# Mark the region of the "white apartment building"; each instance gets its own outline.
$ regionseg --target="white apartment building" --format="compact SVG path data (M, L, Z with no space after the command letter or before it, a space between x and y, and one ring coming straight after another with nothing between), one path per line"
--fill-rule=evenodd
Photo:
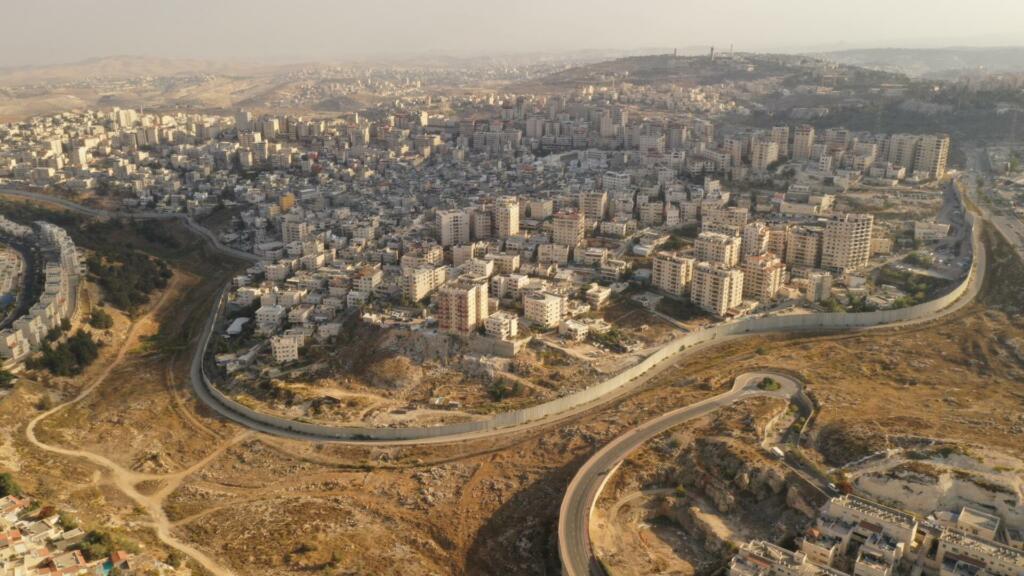
M808 275L807 281L806 296L807 301L813 303L821 302L827 300L831 297L832 279L831 273L825 272L816 272Z
M562 212L554 216L553 223L553 230L552 243L573 248L582 244L584 240L585 232L585 220L584 215L580 212Z
M821 229L802 226L793 226L787 232L785 246L785 256L784 260L787 266L791 267L816 268L820 267L823 237L823 233Z
M517 272L520 266L520 255L511 253L489 253L484 256L484 260L491 261L494 263L494 273L501 274L509 274Z
M701 232L695 242L696 260L720 264L726 267L733 267L739 264L742 240L738 237L714 232Z
M686 258L672 253L660 252L654 258L651 282L653 287L663 292L676 296L683 296L689 291L693 277L695 262L693 258Z
M841 571L819 565L809 561L806 554L799 552L793 552L762 540L755 540L742 545L737 553L730 562L729 571L729 576L848 576Z
M487 335L493 338L506 341L515 339L518 334L519 317L514 314L507 312L498 312L488 317L485 323L485 328Z
M502 239L517 235L520 231L519 222L519 202L517 197L511 196L503 196L497 200L494 212L494 221L496 233L498 238Z
M716 206L708 204L704 206L701 211L701 217L702 231L712 231L731 234L729 235L739 235L748 222L749 212L746 208L740 207L734 207Z
M488 278L494 274L495 268L493 260L489 260L474 258L463 263L462 268L463 273L473 277L479 277Z
M782 125L784 126L776 126L771 129L771 141L776 144L778 151L778 156L782 158L788 158L790 155L790 148L789 144L790 134L790 130L789 126Z
M541 200L531 200L528 205L530 218L537 220L543 220L551 216L554 210L554 205L552 200L546 199Z
M555 264L564 265L569 262L570 252L570 247L559 244L541 244L538 248L537 262L541 264Z
M439 231L440 242L442 246L449 246L469 244L471 237L470 232L471 228L469 215L465 211L459 210L448 210L437 212L437 224Z
M811 160L815 137L815 128L810 125L800 125L795 128L793 135L793 145L792 156L794 160L805 162Z
M543 292L530 292L523 295L523 302L525 318L532 324L546 328L553 328L558 326L565 310L565 298L561 296Z
M741 239L742 256L759 256L769 252L769 246L770 234L768 226L764 223L755 221L750 223L743 227Z
M411 269L404 271L401 280L402 295L405 300L415 303L421 301L445 282L447 278L447 267L423 267Z
M701 262L694 268L694 276L691 291L691 301L699 307L719 317L725 316L729 310L737 307L742 303L743 289L743 271L724 267L718 264L712 264L708 262Z
M288 335L276 335L270 338L272 354L275 362L279 364L295 361L299 359L299 350L302 344L303 339L301 335L290 334Z
M924 179L939 179L945 176L950 146L950 138L946 135L924 135L918 140L913 169L914 176Z
M578 201L579 211L583 213L586 220L594 222L599 222L603 220L607 212L608 202L608 195L606 191L598 192L580 192Z
M780 258L768 253L755 256L748 256L744 259L742 267L743 275L743 296L761 302L768 302L775 299L782 284L785 267Z
M475 278L464 276L453 282L438 289L435 297L437 318L439 330L446 333L466 336L483 324L489 315L488 283L486 278Z
M604 190L611 192L627 192L630 188L631 178L628 173L607 171L604 175L602 179Z
M763 140L758 140L753 143L751 153L751 162L753 171L759 173L767 172L770 166L779 160L779 147L776 142Z
M845 214L832 216L827 223L823 235L821 264L822 268L842 273L861 268L867 265L871 254L871 238L873 222L873 216L866 214Z

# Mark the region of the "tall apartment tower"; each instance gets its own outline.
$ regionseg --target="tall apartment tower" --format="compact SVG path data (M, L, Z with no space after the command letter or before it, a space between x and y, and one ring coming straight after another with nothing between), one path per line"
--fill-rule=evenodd
M486 278L480 278L460 277L459 279L438 289L435 299L436 305L436 315L439 331L446 333L467 336L484 323L489 315L488 290L488 282Z
M517 197L511 196L505 196L498 199L495 206L495 214L494 223L498 238L506 238L519 234L519 202Z
M704 262L710 262L720 264L727 267L734 267L740 262L742 239L735 236L712 232L701 232L695 242L695 248L697 259Z
M888 161L896 165L907 169L908 174L912 171L916 155L918 136L909 134L895 134L890 137L888 145Z
M946 135L925 135L918 140L913 167L914 175L927 179L940 179L945 175L950 145L950 138Z
M805 162L809 161L812 156L812 152L815 140L815 130L813 126L809 125L801 125L796 127L793 136L792 156L794 160Z
M842 273L864 267L868 263L870 256L871 237L873 224L873 216L869 214L845 214L834 216L827 222L823 237L822 252L822 268Z
M787 231L785 245L785 263L791 267L816 268L820 267L823 236L821 229L802 226L794 226Z
M747 256L744 260L742 268L743 274L743 296L763 302L768 302L775 298L782 284L782 280L785 267L781 260L772 254L767 253L762 255L752 256Z
M778 155L782 158L788 158L790 155L790 147L789 143L790 137L790 130L789 126L776 126L771 129L771 139L778 147Z
M660 291L676 296L682 296L688 292L692 281L695 262L692 258L687 258L671 253L662 252L657 254L653 260L652 285Z
M442 246L449 246L466 244L470 243L470 232L471 228L469 215L464 210L447 210L437 212L437 224L439 231L440 241Z
M582 192L579 196L579 210L583 213L586 220L594 222L599 222L603 220L607 211L608 201L608 194L604 191L598 192Z
M759 256L764 254L769 251L770 232L768 226L762 222L756 221L750 223L743 227L741 247L743 256Z
M553 243L573 248L582 244L585 236L585 219L583 213L579 212L562 212L554 216L553 223Z
M691 301L699 307L717 316L725 316L729 310L738 306L742 303L744 276L742 271L706 262L701 262L695 267L694 276L691 292Z
M769 166L776 162L779 158L779 147L774 141L758 140L753 143L751 163L753 171L758 172L766 172Z
M470 213L471 237L475 240L487 240L493 238L493 232L495 228L494 223L496 215L490 207L484 206L471 209Z

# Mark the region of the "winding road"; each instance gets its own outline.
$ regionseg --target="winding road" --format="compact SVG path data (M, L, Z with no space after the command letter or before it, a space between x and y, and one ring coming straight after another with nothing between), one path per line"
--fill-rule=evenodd
M204 374L203 358L214 329L220 306L214 306L201 334L199 344L193 353L190 378L194 392L202 402L225 418L253 430L285 438L304 441L390 445L444 443L483 438L524 431L566 420L630 393L664 372L684 358L706 348L745 336L745 334L733 334L687 347L669 356L632 380L593 399L545 416L530 419L510 425L488 427L467 432L442 432L434 429L431 434L415 434L413 430L403 437L374 437L377 428L341 427L321 427L317 429L298 430L299 423L249 414L223 398ZM191 230L205 239L212 248L226 255L252 262L261 260L257 256L223 245L215 234L186 215L150 212L119 213L82 206L65 199L27 191L0 189L0 194L56 205L75 212L99 218L120 217L163 220L180 219ZM888 329L928 322L956 312L973 301L980 289L985 273L986 257L978 226L974 226L971 239L974 267L966 292L958 299L941 310L916 318L883 324L844 328L848 331ZM822 331L821 327L810 326L810 330Z
M605 485L625 459L647 441L674 427L712 413L745 399L756 397L765 397L791 400L803 395L802 384L787 375L770 372L744 373L736 378L731 389L724 393L665 414L635 427L611 441L589 459L579 470L569 485L560 508L558 530L559 552L565 576L579 576L605 573L592 552L589 533L589 521L594 506ZM776 391L761 390L757 385L766 377L770 377L781 385Z

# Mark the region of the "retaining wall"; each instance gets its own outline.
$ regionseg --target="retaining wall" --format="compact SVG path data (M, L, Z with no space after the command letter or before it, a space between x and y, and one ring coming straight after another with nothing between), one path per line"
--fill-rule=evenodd
M927 319L953 304L972 289L971 299L979 288L981 277L974 282L976 275L984 271L984 250L980 245L979 231L975 229L975 217L968 213L968 236L972 241L972 266L965 279L950 292L934 300L901 309L856 313L818 313L795 315L745 318L719 324L683 336L669 343L639 363L617 375L585 389L539 405L498 414L488 419L429 427L387 428L330 426L296 421L256 411L228 397L210 383L203 368L201 375L202 383L222 406L242 417L276 428L329 439L346 440L358 439L387 441L423 439L458 435L510 427L556 415L599 399L634 380L665 360L681 351L722 338L754 333L849 330ZM201 350L205 349L212 333L213 321L203 339Z

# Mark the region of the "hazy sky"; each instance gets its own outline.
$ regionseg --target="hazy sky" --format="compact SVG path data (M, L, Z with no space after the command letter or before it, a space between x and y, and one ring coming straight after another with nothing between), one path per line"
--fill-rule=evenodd
M423 52L482 54L590 49L679 48L715 44L725 49L732 42L738 50L794 51L851 47L929 47L959 45L1023 45L1024 0L389 0L1 0L0 66L59 63L110 55L141 55L220 59L338 59Z

